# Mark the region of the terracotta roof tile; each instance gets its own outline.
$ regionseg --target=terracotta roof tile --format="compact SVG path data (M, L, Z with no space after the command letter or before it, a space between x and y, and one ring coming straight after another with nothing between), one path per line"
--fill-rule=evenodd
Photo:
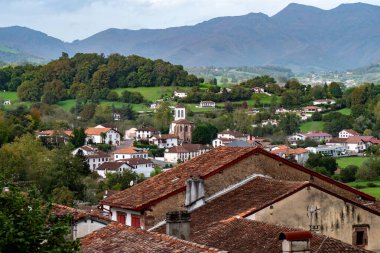
M87 211L66 206L64 205L57 204L53 204L51 211L54 215L59 216L63 216L67 215L72 216L75 221L81 220L82 218L91 217L96 218L102 220L106 222L111 222L111 220L109 217L102 215L102 214L99 209L88 211Z
M232 253L236 252L243 253L282 252L282 241L279 240L280 233L300 230L279 225L273 225L261 222L245 219L232 218L230 219L218 222L206 227L193 237L191 239L196 242L214 247L222 248ZM350 253L359 253L372 252L361 248L353 246L338 240L318 234L313 234L310 240L311 253L339 253L343 252Z
M127 164L124 162L120 162L117 161L113 162L105 162L100 165L97 169L98 170L110 170L115 171L119 169L122 165Z
M85 131L86 135L100 135L101 133L105 133L109 131L110 130L112 129L110 128L99 128L96 127L92 128L87 128Z
M314 176L348 191L352 192L368 200L375 200L375 198L360 191L322 175L307 169L297 164L291 162L274 154L268 152L258 147L241 148L229 147L218 147L173 168L146 180L134 186L101 201L100 204L109 205L114 207L118 207L135 210L140 210L170 196L185 190L186 180L192 176L197 177L206 178L222 170L227 168L233 164L256 153L260 153L264 155L287 164L297 170L299 170Z
M156 138L157 139L174 139L172 138L176 139L177 138L178 140L178 136L174 134L163 134L159 135L153 135L152 137Z
M341 131L345 131L355 136L359 136L360 134L354 130L352 129L344 129Z
M158 175L148 179L132 187L101 201L101 204L103 204L122 207L130 209L140 209L152 202L173 193L174 192L184 190L186 180L191 176L204 176L232 162L242 156L249 154L255 148L241 148L219 147L203 154Z
M133 147L127 147L122 149L116 150L112 153L115 154L139 154L148 153L144 151L139 151L137 148Z
M122 252L136 253L147 252L173 252L180 253L221 252L223 251L217 249L187 241L181 240L171 236L146 231L136 228L125 226L118 223L111 223L111 224L88 235L81 239L81 251L85 253L96 253L111 252L115 253Z
M122 159L118 161L122 161L128 164L129 165L134 165L149 164L153 164L153 162L151 160L143 158L132 158L128 159Z

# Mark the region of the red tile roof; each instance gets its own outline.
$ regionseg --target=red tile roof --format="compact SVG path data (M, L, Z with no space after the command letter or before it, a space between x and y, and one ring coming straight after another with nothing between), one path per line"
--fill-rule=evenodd
M126 252L131 253L160 252L164 253L169 252L183 253L220 252L223 252L217 249L187 241L181 240L171 236L146 231L136 228L125 226L118 223L112 223L107 226L96 231L88 235L81 239L81 252L88 253L97 253L110 252L117 253Z
M108 170L115 171L117 170L126 163L124 162L114 161L116 162L105 162L100 165L97 169L98 170Z
M137 148L133 147L127 147L122 149L116 150L112 153L115 154L139 154L148 153L144 151L139 151Z
M91 217L99 219L104 221L105 222L111 222L111 220L109 217L102 215L102 213L97 209L89 211L87 211L70 207L64 205L58 204L53 204L51 211L51 213L57 216L65 216L67 215L72 216L75 221L82 220L80 219Z
M122 161L128 164L129 165L134 165L149 164L153 164L153 162L151 160L143 158L132 158L128 159L123 159L119 161Z
M151 127L142 127L144 128L140 128L135 131L141 131L154 132L158 132L160 131L156 129Z
M234 136L236 138L245 137L246 135L240 132L233 131L227 130L224 131L218 134L226 134Z
M176 146L172 147L168 149L168 153L184 153L197 152L201 150L210 149L211 149L210 147L200 144L182 144L184 145Z
M98 127L100 128L95 127L93 128L87 128L85 131L86 135L100 135L102 133L106 133L112 129L113 128L108 128Z
M322 132L312 132L310 133L304 134L304 136L311 137L332 137L330 134Z
M359 136L360 134L354 130L352 129L344 129L341 131L345 131L355 136Z
M134 186L101 201L100 204L108 205L118 207L135 210L141 210L153 204L180 192L185 191L186 180L192 176L197 176L206 179L214 175L236 163L256 153L260 153L264 155L272 158L315 177L337 186L369 200L376 200L371 196L328 177L307 169L302 166L285 159L266 151L260 147L252 148L219 147L203 154L190 160L154 177L148 179Z
M271 152L275 154L285 153L288 154L300 154L307 153L310 151L308 150L303 148L299 148L293 149L289 147L285 148L283 148L272 150Z
M153 135L154 138L159 139L178 139L178 136L174 134L161 134L159 135Z
M192 241L214 247L218 247L233 253L235 252L242 253L263 253L282 252L282 241L278 239L280 234L286 232L301 231L299 230L279 225L273 225L261 222L245 219L232 218L212 224L197 232L191 239ZM311 253L360 253L371 252L366 250L320 234L312 234L310 241Z

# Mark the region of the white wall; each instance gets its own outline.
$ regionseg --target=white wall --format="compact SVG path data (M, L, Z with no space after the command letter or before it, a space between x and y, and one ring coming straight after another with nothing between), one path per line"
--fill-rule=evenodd
M81 238L93 232L106 226L106 224L90 218L88 219L83 219L77 222L74 229L73 234L73 239Z

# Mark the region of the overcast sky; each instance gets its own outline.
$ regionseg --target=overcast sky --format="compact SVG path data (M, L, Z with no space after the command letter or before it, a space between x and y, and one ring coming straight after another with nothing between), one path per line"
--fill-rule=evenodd
M83 39L105 29L112 28L126 28L130 29L151 28L163 28L186 25L192 25L216 17L242 15L251 12L261 12L270 16L275 14L292 2L315 6L324 9L331 9L342 3L352 3L358 1L318 0L295 1L279 0L0 0L0 27L16 25L24 26L38 30L65 41L71 41L77 39ZM361 2L380 5L380 0L370 0Z

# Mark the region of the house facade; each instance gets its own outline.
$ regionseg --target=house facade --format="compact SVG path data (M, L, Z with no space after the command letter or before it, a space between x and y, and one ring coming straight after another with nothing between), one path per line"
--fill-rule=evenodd
M110 144L114 146L116 146L120 145L121 136L119 132L116 130L112 128L104 127L100 125L97 126L93 128L87 128L85 131L86 135L87 135L86 139L86 143L89 144L102 144L100 143Z
M177 163L178 161L183 162L187 161L193 158L201 155L210 150L210 147L204 146L206 145L196 144L184 144L182 145L173 147L166 150L165 151L164 155L164 159L166 162L173 163Z
M101 164L105 162L109 162L111 160L111 156L105 152L101 151L96 147L91 145L85 145L76 149L71 153L74 155L82 155L85 157L91 171L96 171L96 170Z
M113 154L114 157L113 157L115 161L122 159L139 158L143 158L147 159L148 157L148 152L134 147L127 147L122 149L114 151Z
M145 178L146 178L150 177L150 173L154 170L154 165L152 161L148 159L144 158L131 158L129 159L123 159L122 161L129 165L132 169L134 171L138 174L144 174Z
M314 100L313 103L313 105L331 105L336 103L335 100L329 99L317 99L319 100Z
M216 103L213 101L201 101L199 107L202 108L214 108L216 107Z
M96 171L102 178L106 178L106 176L109 172L110 174L117 173L122 173L127 170L132 170L132 167L125 162L115 161L113 162L105 162L100 165L96 170Z
M343 129L343 130L339 132L338 136L340 137L338 138L347 138L355 136L359 136L361 135L352 129Z
M187 97L187 92L182 90L175 90L174 93L174 97L183 98Z
M146 127L144 128L140 128L136 130L136 134L135 136L136 140L143 140L147 141L154 135L156 135L160 134L160 131L154 128Z
M157 145L159 149L160 148L170 148L176 146L178 146L178 138L176 135L172 134L158 134L160 135L155 135L150 138L149 141L150 144Z

